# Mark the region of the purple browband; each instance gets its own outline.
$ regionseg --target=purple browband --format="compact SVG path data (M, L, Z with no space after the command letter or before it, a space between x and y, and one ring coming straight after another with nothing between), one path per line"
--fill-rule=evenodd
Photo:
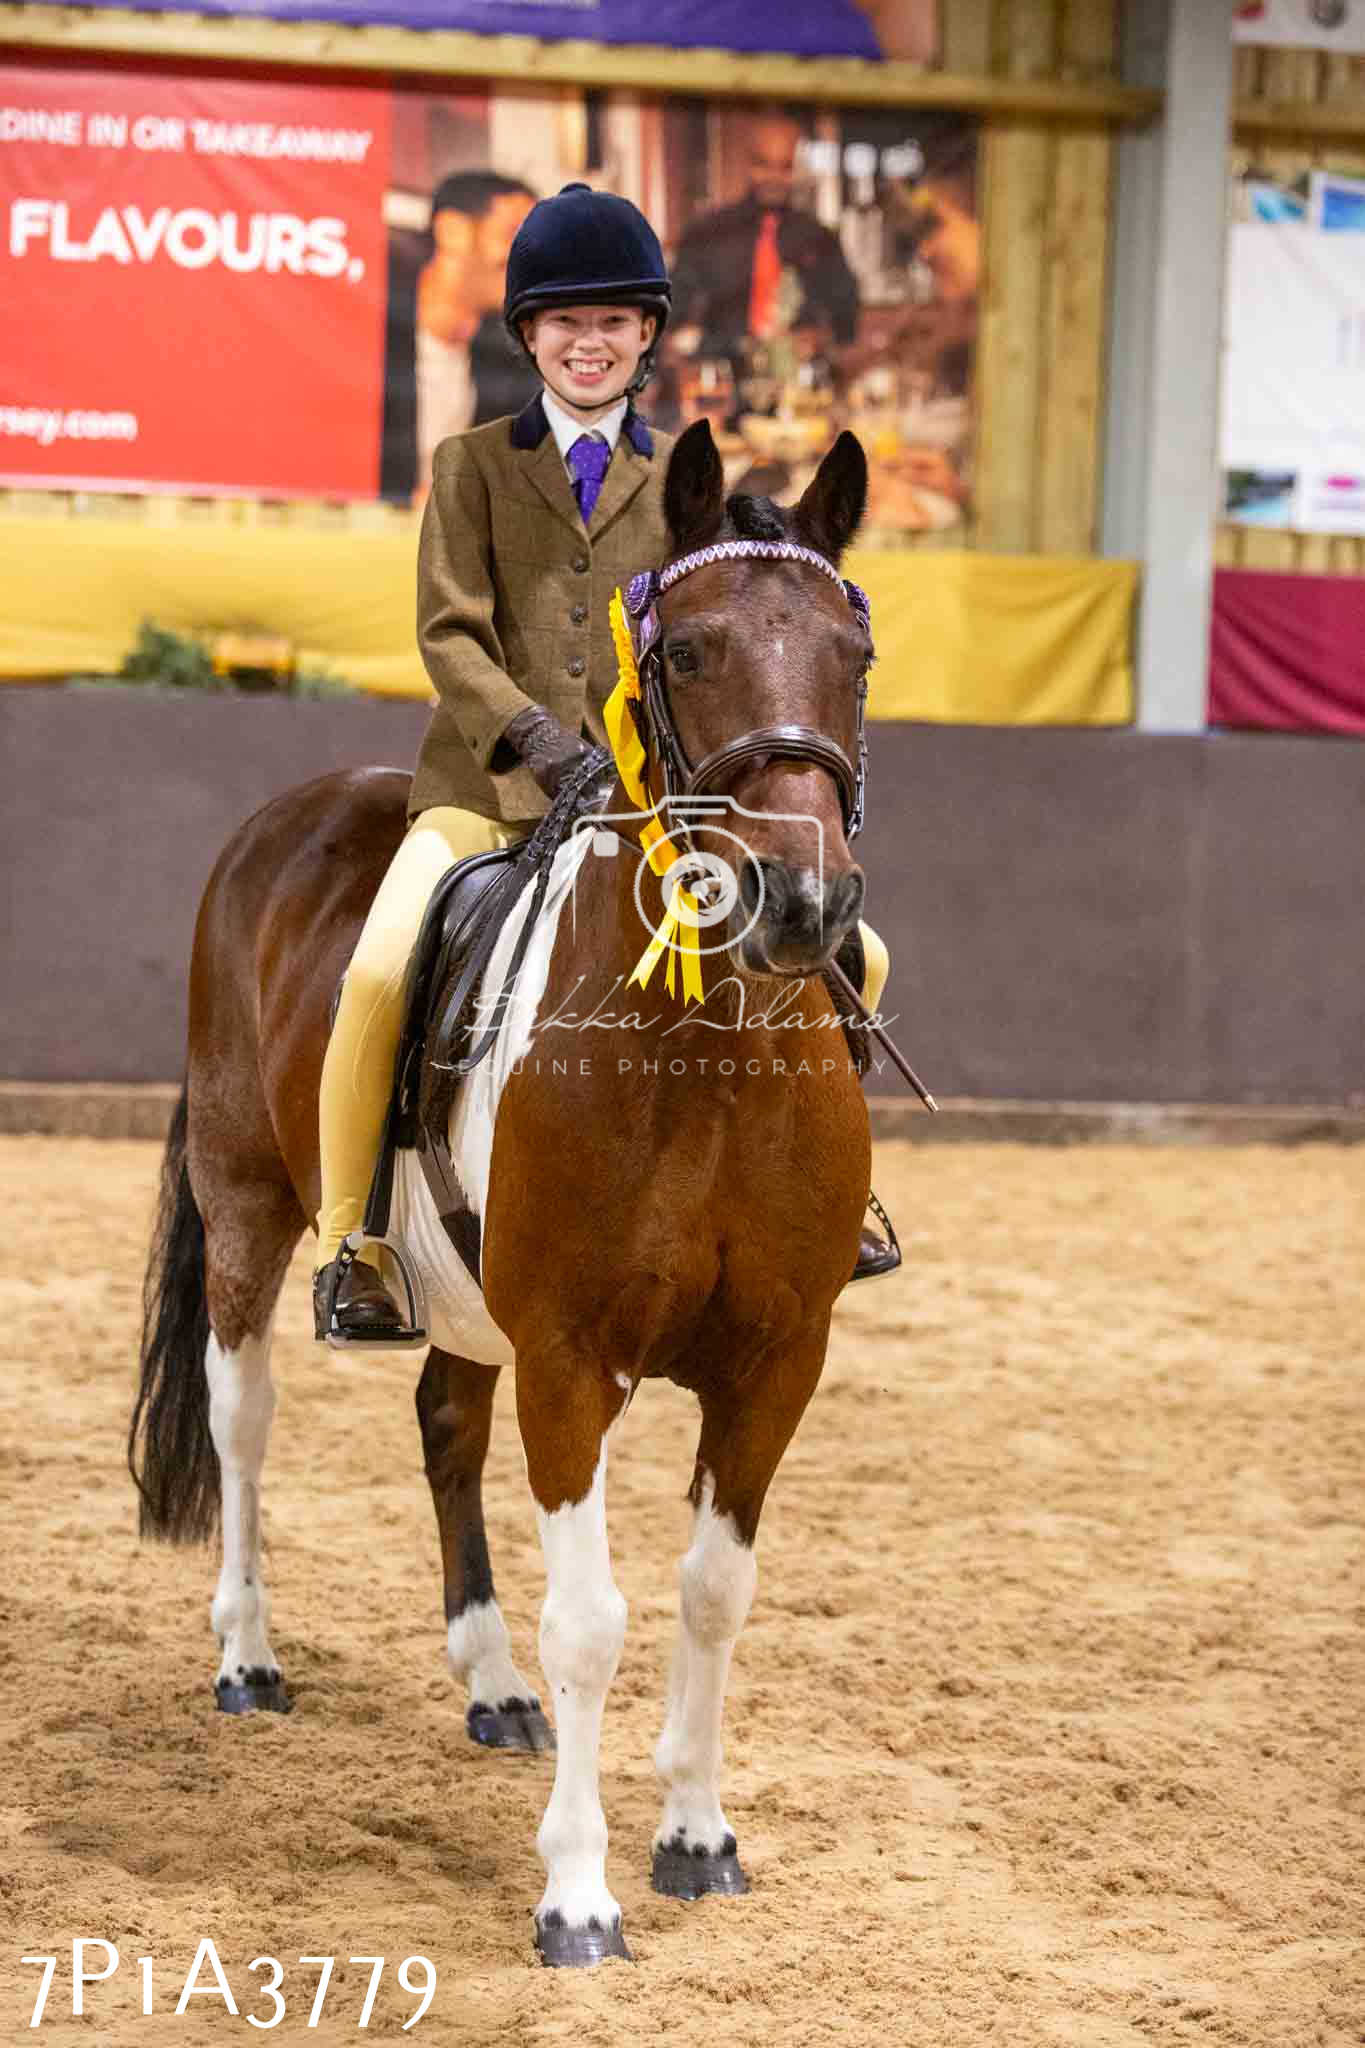
M659 580L659 590L664 591L693 570L727 560L750 558L800 561L816 568L842 586L842 580L833 564L817 551L792 542L778 542L754 540L734 540L714 544L675 561L663 570Z
M870 633L870 605L863 588L842 577L833 563L816 550L788 541L733 540L714 544L673 561L661 574L653 570L639 572L629 580L624 598L632 620L644 623L636 628L637 641L648 647L658 632L657 619L651 614L655 598L694 570L728 560L751 558L796 561L818 569L841 589L864 628Z

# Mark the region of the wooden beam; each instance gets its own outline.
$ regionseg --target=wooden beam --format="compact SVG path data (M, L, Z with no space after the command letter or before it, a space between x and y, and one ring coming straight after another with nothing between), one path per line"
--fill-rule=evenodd
M991 68L992 0L952 0L952 4L942 10L942 43L941 58L946 71L987 76Z
M1365 145L1365 98L1355 97L1348 101L1333 102L1274 99L1255 100L1237 99L1233 111L1233 129L1242 136L1267 134L1297 137L1349 139Z
M1103 402L1112 178L1115 141L1110 133L1070 130L1056 137L1049 228L1045 245L1047 262L1036 542L1047 553L1088 554L1096 545L1100 499L1100 433ZM1060 65L1069 76L1111 76L1117 61L1118 9L1113 0L1066 0L1061 17Z
M1048 282L1048 239L1056 139L1039 124L1010 123L991 128L981 141L985 164L984 255L978 344L975 536L980 547L1006 551L1028 551L1037 547L1040 439L1044 374L1044 336ZM1035 78L1052 72L1056 56L1057 0L1009 0L995 12L995 59L1012 79Z
M1162 95L1114 85L1004 77L996 78L923 70L909 64L846 59L743 55L720 50L601 44L375 26L352 26L24 4L0 0L0 47L80 54L105 53L439 77L511 79L524 83L623 88L698 96L780 97L829 103L941 107L1050 122L1142 124L1160 114Z

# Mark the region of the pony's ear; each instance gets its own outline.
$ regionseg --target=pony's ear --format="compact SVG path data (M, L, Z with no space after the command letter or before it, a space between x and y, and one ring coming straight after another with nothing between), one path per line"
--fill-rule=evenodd
M868 480L867 461L861 444L855 435L847 431L841 433L794 510L794 521L803 539L835 564L858 529L865 510Z
M682 433L672 452L664 485L664 508L675 555L683 555L708 544L717 536L724 519L724 480L722 464L711 433L709 421L703 417Z

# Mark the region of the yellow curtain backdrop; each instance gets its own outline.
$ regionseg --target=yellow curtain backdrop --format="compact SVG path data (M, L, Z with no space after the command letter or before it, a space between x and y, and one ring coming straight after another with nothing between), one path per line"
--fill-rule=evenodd
M853 550L843 569L868 591L878 658L870 676L869 717L969 724L1112 725L1130 723L1133 716L1132 617L1137 581L1136 564L1095 559L938 552L904 553Z
M32 517L20 513L0 518L0 679L21 681L117 670L144 619L181 633L237 628L261 629L292 640L300 664L325 667L370 692L418 698L431 695L415 642L415 530L405 528L341 531L291 527L155 524L138 519ZM868 590L878 653L869 699L870 717L964 723L1115 725L1132 718L1131 619L1136 582L1135 565L1093 559L871 550L851 552L844 569Z

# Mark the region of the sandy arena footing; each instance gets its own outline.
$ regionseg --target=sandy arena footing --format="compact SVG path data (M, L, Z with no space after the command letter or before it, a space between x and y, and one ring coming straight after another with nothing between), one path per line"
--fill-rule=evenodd
M880 1146L875 1177L907 1247L902 1275L852 1290L838 1305L825 1377L774 1485L759 1538L759 1591L730 1685L723 1795L753 1884L748 1897L681 1905L649 1889L649 1847L660 1803L649 1756L660 1723L695 1430L694 1404L669 1386L645 1386L614 1449L610 1513L616 1569L632 1618L603 1739L610 1870L637 1961L583 1976L538 1971L530 1938L548 1763L473 1748L444 1662L438 1554L413 1411L414 1360L331 1354L310 1342L306 1244L294 1262L277 1322L279 1406L264 1490L275 1643L297 1704L292 1716L233 1720L213 1712L212 1553L139 1547L123 1453L158 1146L30 1136L0 1140L9 1257L0 1493L5 1537L0 1999L8 2040L25 2038L39 1971L17 1957L66 1950L46 2022L33 2038L114 2048L209 2048L242 2031L216 2000L172 2007L201 1937L212 1936L243 2014L270 2017L251 1959L280 1957L290 2013L277 2038L353 2042L372 1955L390 1958L370 2027L393 2040L414 2006L393 1973L414 1952L435 1962L437 1997L412 2038L450 2048L729 2041L740 2047L1125 2048L1348 2048L1365 2012L1362 1578L1361 1155L1339 1146ZM494 1565L518 1660L534 1672L541 1564L505 1375L486 1485ZM116 1942L122 1969L70 2018L72 1935ZM323 1953L339 1957L320 2029L305 2026ZM157 2010L140 2014L139 1955L156 1959Z

